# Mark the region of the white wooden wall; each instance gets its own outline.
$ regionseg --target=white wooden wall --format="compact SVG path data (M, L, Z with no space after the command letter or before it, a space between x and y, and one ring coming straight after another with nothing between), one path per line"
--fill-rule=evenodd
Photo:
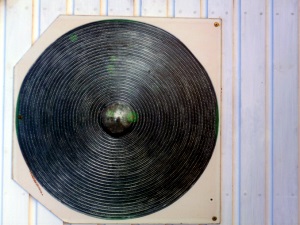
M223 18L223 72L222 133L222 225L300 225L299 212L299 124L300 99L299 90L299 4L297 0L0 0L0 144L0 225L62 225L62 222L32 198L11 179L12 119L12 101L13 67L29 47L59 14L92 15L110 15L213 18L219 17Z

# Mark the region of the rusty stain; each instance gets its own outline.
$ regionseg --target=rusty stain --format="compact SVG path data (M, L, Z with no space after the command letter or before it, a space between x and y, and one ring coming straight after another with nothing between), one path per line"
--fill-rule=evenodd
M31 176L34 182L39 190L41 194L42 196L43 194L41 188L36 179L32 173L32 171L30 171Z

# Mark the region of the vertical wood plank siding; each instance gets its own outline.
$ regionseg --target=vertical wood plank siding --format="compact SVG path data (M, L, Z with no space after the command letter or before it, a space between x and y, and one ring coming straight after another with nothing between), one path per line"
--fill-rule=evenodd
M91 15L134 16L209 18L222 18L223 37L222 42L222 101L221 105L222 129L221 137L222 143L221 163L222 177L222 225L300 225L299 214L299 98L299 2L295 0L256 0L252 1L240 0L46 0L0 0L0 133L0 225L62 225L63 221L56 217L21 188L11 179L12 145L13 67L31 45L59 14Z

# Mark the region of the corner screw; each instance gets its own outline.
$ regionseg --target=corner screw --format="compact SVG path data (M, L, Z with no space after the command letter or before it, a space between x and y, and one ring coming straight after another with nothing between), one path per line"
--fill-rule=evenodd
M220 25L220 23L219 22L215 22L214 25L215 27L219 27Z
M216 215L215 217L214 215L212 218L213 221L216 221L217 219Z

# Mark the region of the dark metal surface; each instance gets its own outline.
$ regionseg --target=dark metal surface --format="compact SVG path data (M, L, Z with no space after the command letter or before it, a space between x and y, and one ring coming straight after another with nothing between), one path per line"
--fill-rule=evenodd
M92 23L79 27L67 33L58 39L46 49L31 68L24 80L19 95L17 110L17 134L21 150L28 166L36 178L47 191L61 202L74 209L89 215L109 219L120 219L133 218L148 215L169 206L190 189L204 171L211 157L216 143L218 124L218 111L216 97L208 75L203 67L192 54L177 38L158 28L143 23L124 20L106 20ZM108 132L104 130L111 126L101 122L110 107L116 112L120 108L113 104L117 102L129 107L119 119L130 118L128 122L116 127ZM114 133L120 133L130 128L126 135L110 135Z
M137 122L137 116L133 109L127 104L125 104L120 102L117 102L110 104L102 109L101 114L101 126L107 133L117 137L117 136L121 136L127 134L130 130L132 124Z

